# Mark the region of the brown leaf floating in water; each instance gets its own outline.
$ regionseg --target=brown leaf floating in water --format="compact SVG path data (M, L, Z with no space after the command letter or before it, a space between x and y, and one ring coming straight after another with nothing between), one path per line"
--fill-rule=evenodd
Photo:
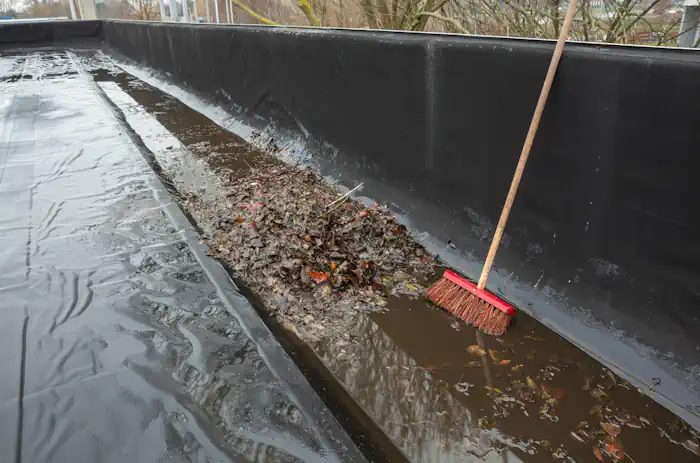
M621 433L622 427L614 423L611 423L607 422L605 423L601 423L601 426L606 433L611 437L614 438L618 436Z
M537 386L536 382L530 377L529 376L525 379L527 380L527 384L530 389L536 390L538 389Z
M625 456L624 450L623 450L621 441L618 439L610 439L605 442L605 451L611 455L615 460L622 460Z
M482 356L486 355L486 352L481 346L477 345L471 345L467 348L467 352L473 355Z
M597 460L602 461L604 461L601 450L597 447L593 447L593 453Z

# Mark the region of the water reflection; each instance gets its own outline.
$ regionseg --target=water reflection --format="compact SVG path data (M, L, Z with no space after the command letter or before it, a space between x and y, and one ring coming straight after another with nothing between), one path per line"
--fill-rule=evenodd
M418 365L412 357L397 347L395 342L367 315L357 314L352 335L354 343L361 345L361 350L337 341L324 341L314 347L324 362L365 410L402 449L411 461L452 462L475 461L498 462L515 462L522 461L514 451L528 451L527 443L515 441L497 431L482 428L469 409L454 398L451 385L442 381L436 381L430 372Z

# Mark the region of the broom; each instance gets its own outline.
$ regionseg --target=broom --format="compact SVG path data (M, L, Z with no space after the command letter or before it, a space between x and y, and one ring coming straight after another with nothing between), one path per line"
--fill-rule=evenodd
M426 291L426 296L434 303L442 307L464 321L491 335L498 336L504 334L516 311L513 306L485 290L486 282L497 252L503 233L534 139L558 66L571 23L576 12L576 0L571 0L541 91L521 153L504 206L477 285L472 283L449 270L445 271L443 277Z

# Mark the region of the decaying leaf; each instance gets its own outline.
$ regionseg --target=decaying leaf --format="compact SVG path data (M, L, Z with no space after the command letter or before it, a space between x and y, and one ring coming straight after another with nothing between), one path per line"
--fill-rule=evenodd
M499 360L496 355L497 351L492 349L489 349L488 352L490 357L494 362L498 362Z
M622 427L614 423L606 422L605 423L601 423L601 426L606 433L611 437L614 438L616 437L620 434Z
M583 384L582 389L584 391L588 391L590 390L590 386L592 379L591 377L586 377Z
M530 377L528 376L526 379L528 387L531 389L536 390L538 389L537 386L536 382Z
M330 208L326 206L338 198L338 192L311 169L282 165L276 161L269 163L263 160L248 171L233 175L222 170L223 193L207 200L194 195L183 197L187 211L195 216L202 227L211 230L207 242L211 254L216 255L235 272L242 282L260 297L262 305L291 331L310 343L319 336L331 339L347 336L347 322L334 315L339 312L374 310L385 305L390 288L380 288L377 282L403 271L405 281L416 294L423 289L419 283L432 273L435 263L432 257L397 224L388 207L379 205L368 208L350 198L344 199L346 207ZM391 242L383 238L393 234Z
M471 390L473 386L472 384L465 382L462 382L455 384L455 388L457 391L466 395L470 395Z
M257 202L253 203L244 203L240 204L240 207L246 209L250 211L254 211L264 206L264 204L260 202Z
M598 403L599 404L594 404L590 411L590 415L595 415L602 416L602 404Z
M481 346L477 345L471 345L467 348L467 352L473 355L482 356L486 355L486 352Z
M593 453L597 460L602 461L604 461L601 450L597 447L593 447Z
M606 370L606 374L611 380L614 386L617 386L617 380L614 374L610 370Z
M524 366L523 364L519 364L511 368L511 372L515 373L521 370Z
M328 273L324 272L308 271L308 275L315 283L320 284L324 282L328 279L330 275Z
M510 364L511 362L511 360L505 359L498 362L498 365L505 366Z
M682 444L686 449L699 456L700 456L700 446L697 441L689 439Z
M297 328L293 323L289 322L283 322L283 327L292 332L298 336L300 336L300 334Z
M561 398L563 398L564 392L560 389L552 388L544 384L541 384L541 396L544 401L551 406L556 406Z
M622 460L625 456L624 450L623 450L621 441L617 439L610 439L605 442L605 451L617 460Z
M607 393L599 386L598 386L590 392L591 396L595 398L600 400L602 397L607 396Z

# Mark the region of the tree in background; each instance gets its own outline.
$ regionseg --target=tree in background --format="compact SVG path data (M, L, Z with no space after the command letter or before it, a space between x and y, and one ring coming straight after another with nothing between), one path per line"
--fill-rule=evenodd
M133 18L143 20L154 20L160 18L159 4L157 0L122 0L127 4Z
M427 24L431 16L433 16L450 2L454 2L456 0L360 0L361 6L367 20L369 27L373 28L406 30L419 31L425 30Z
M70 5L69 5L68 0L25 0L24 5L24 9L18 17L35 18L60 17L71 17Z
M455 0L298 0L296 6L302 12L307 24L313 26L320 26L363 27L420 31L425 30L431 15L436 15L438 11L448 3ZM267 15L264 11L256 7L252 1L248 3L244 0L231 0L234 5L257 21L264 24L281 24L289 22Z
M251 19L264 24L305 24L315 26L363 27L418 31L430 31L527 37L552 39L558 36L568 4L566 0L292 0L274 0L278 5L288 3L290 7L283 14L270 8L269 0L231 0L244 14L239 20L245 22ZM673 0L580 0L577 15L572 27L571 38L577 40L617 43L643 43L674 46L681 17L679 13L671 13ZM294 7L304 15L293 14Z
M680 14L668 14L669 7L657 8L662 0L581 0L570 34L572 39L577 40L617 43L631 43L674 44L680 21ZM557 38L568 3L558 0L460 0L450 2L440 11L447 28L460 33L502 35L525 37Z
M123 19L135 19L133 16L133 9L127 0L105 0L103 4L98 6L98 13L100 18Z
M554 39L558 36L568 4L566 0L208 0L218 2L222 22L226 22L224 12L227 1L232 1L234 22L255 22L273 25L279 24L347 27L445 32ZM572 40L614 43L641 43L655 45L676 45L681 15L672 0L579 0L578 10L570 34ZM105 0L100 16L105 17L156 20L160 15L158 0ZM43 17L70 16L69 0L26 0L21 17ZM0 0L0 10L11 11L11 0ZM200 6L198 12L200 16L205 16L205 9Z
M0 17L17 17L17 12L14 8L11 0L0 0Z

